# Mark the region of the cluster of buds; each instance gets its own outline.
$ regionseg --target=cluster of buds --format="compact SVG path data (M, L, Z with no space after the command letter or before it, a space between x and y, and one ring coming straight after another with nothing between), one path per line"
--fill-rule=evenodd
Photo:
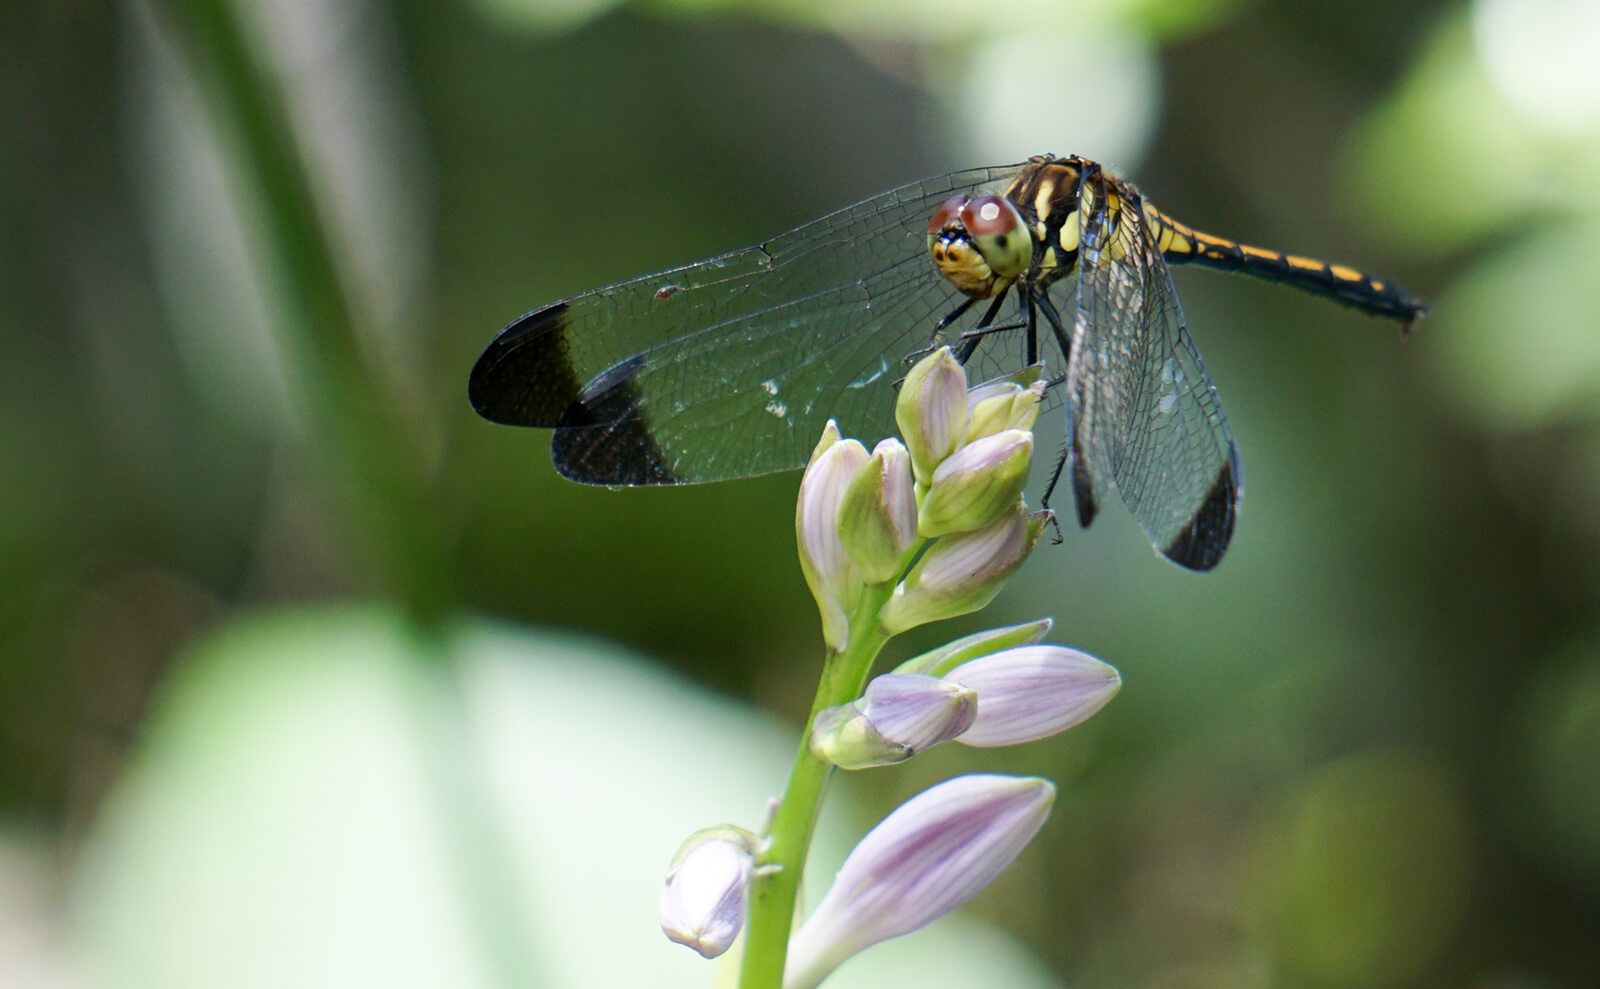
M849 645L853 613L872 586L895 581L892 596L875 615L883 630L893 635L927 623L972 612L986 606L1032 550L1051 514L1028 512L1021 498L1033 451L1032 429L1045 389L1039 366L968 390L963 366L943 347L915 366L903 382L895 413L904 441L891 438L880 442L870 454L859 441L844 438L830 421L802 479L796 522L803 573L821 612L825 641L836 652Z
M1037 367L968 390L964 369L945 348L921 361L904 380L895 413L904 440L886 439L870 451L829 423L802 480L796 522L803 572L820 610L826 644L837 659L865 652L860 679L882 640L918 625L971 612L988 604L1035 546L1049 513L1029 513L1021 498L1034 446L1031 431L1046 387ZM814 712L807 743L813 757L834 767L855 770L897 763L945 740L982 748L1039 740L1078 725L1104 706L1121 686L1117 670L1079 651L1042 642L1052 623L1046 619L966 636L871 680L858 699ZM817 908L789 940L784 989L816 987L842 961L872 944L916 930L971 898L1010 864L1043 825L1055 798L1052 784L1039 778L978 774L948 780L923 792L890 814L856 846ZM661 901L661 922L668 936L710 957L727 950L742 929L751 877L762 873L763 840L739 829L724 827L696 833L675 858Z

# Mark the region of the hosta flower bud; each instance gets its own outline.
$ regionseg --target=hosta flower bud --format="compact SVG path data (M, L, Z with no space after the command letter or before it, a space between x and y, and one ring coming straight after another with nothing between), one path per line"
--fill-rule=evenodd
M1014 394L1017 390L1026 388L1043 379L1046 368L1043 362L1038 362L1023 367L1016 371L972 386L968 390L968 403L970 411L994 396L1004 394Z
M808 468L815 463L818 457L829 448L842 439L842 435L835 420L829 419L825 425L822 435L809 458L807 464Z
M903 558L915 541L917 534L917 508L908 452L898 440L886 439L878 444L866 466L857 473L846 490L839 512L839 537L867 583L881 583L895 577L899 572Z
M895 669L895 673L919 673L942 677L958 665L1000 650L1040 642L1049 632L1054 624L1051 618L1044 618L1032 622L974 633L908 660Z
M870 458L859 441L839 439L836 425L831 420L803 477L797 506L796 529L803 575L819 607L826 644L835 651L844 649L849 637L848 619L850 610L855 607L862 590L862 576L841 542L838 531L839 507L850 482Z
M1036 377L1042 366L1034 365L1023 372L1033 371L1032 379L1025 382L1019 380L1021 374L976 386L968 392L970 416L966 438L967 442L1008 429L1031 429L1037 417L1047 384Z
M958 447L965 437L968 420L965 371L947 347L942 347L920 360L908 374L902 385L896 404L896 420L910 454L917 484L927 485L936 467Z
M1054 787L1044 779L981 774L958 777L928 789L894 811L866 836L849 855L822 901L791 940L784 982L785 989L812 989L848 957L871 945L918 929L972 898L1012 862L1042 826L1054 801Z
M814 721L809 748L820 758L848 771L898 763L933 745L959 736L972 725L977 709L977 694L954 681L914 674L884 674L870 682L862 698L852 703L820 711Z
M1019 503L1015 509L978 531L943 537L934 543L899 584L879 614L883 629L895 635L917 626L974 611L987 605L998 593L1007 578L1030 553L1051 513L1047 510L1028 515Z
M661 929L671 940L692 948L708 959L724 953L739 934L745 918L746 889L750 875L754 837L742 829L725 826L698 831L683 843L670 866L658 906Z
M1033 448L1032 433L1022 430L1005 430L966 444L942 462L934 472L918 516L918 534L925 538L976 530L992 522L1017 501L1026 482Z
M1045 738L1080 724L1101 709L1120 690L1120 676L1114 668L1082 652L1059 645L1031 645L1003 650L965 662L943 675L978 692L978 717L958 741L971 746L991 747L1023 743Z

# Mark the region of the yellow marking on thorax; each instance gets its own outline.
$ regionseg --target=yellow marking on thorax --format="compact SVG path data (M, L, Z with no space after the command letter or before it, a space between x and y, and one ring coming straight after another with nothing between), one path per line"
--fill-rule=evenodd
M1034 201L1034 212L1042 220L1049 215L1056 186L1055 178L1041 179Z
M1080 215L1078 210L1074 209L1067 217L1058 234L1058 241L1061 251L1068 254L1076 251L1079 246L1079 237Z

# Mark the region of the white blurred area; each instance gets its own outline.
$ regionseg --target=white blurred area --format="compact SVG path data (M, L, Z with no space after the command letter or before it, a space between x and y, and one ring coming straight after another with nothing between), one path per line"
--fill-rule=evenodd
M0 828L0 985L12 989L78 989L85 984L78 978L68 952L66 935L61 918L59 879L51 843L18 827Z
M1473 37L1479 57L1490 80L1501 96L1524 116L1552 130L1575 136L1600 128L1600 59L1595 51L1600 44L1600 4L1592 0L1475 0L1472 6Z
M1142 160L1155 131L1160 105L1160 67L1151 39L1114 23L1101 21L1058 30L1007 30L976 36L949 61L959 68L949 72L929 71L928 78L948 112L946 126L953 159L978 164L1011 162L1046 153L1062 156L1078 154L1118 170L1131 170ZM1071 98L1072 79L1115 80L1115 85L1096 86L1094 98Z

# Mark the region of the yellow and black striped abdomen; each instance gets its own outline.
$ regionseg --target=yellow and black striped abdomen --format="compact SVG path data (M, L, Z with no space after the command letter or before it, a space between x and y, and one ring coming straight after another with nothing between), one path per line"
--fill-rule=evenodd
M1250 246L1194 230L1146 204L1145 217L1168 263L1194 263L1223 270L1236 271L1285 284L1332 299L1374 315L1397 320L1405 329L1426 312L1426 306L1419 298L1389 280L1379 278L1346 266Z

